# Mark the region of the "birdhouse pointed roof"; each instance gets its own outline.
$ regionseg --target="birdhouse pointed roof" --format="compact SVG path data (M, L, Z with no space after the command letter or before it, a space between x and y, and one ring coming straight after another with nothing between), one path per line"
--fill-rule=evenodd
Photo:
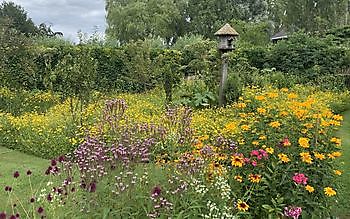
M227 23L226 24L214 34L217 36L224 35L235 36L239 36L238 32L234 29Z

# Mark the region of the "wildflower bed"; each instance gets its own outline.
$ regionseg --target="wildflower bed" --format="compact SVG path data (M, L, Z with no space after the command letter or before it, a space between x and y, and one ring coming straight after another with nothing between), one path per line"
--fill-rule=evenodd
M44 171L47 177L43 178L45 188L35 188L30 197L18 204L10 202L15 198L15 188L8 184L6 191L2 191L1 197L8 197L6 214L14 214L18 212L22 215L39 217L66 214L72 216L82 214L71 210L79 208L87 217L100 216L119 218L171 217L184 218L254 218L283 217L298 218L301 214L305 217L326 217L333 214L339 194L338 176L343 172L337 159L342 155L341 140L335 134L341 125L343 117L332 113L330 105L340 101L339 96L329 92L320 92L312 88L298 87L292 90L268 88L248 88L236 104L224 108L193 111L187 108L170 108L165 110L161 103L161 97L156 93L137 95L126 94L108 101L104 104L100 101L89 105L83 115L83 122L80 127L74 127L68 119L67 103L59 104L49 109L46 114L29 113L16 117L6 112L0 115L0 136L13 148L46 157L56 157ZM21 178L14 174L15 182Z

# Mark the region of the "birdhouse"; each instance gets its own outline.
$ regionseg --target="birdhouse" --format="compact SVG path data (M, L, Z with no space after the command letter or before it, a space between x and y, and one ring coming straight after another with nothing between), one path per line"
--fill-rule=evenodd
M227 23L219 30L214 35L219 37L219 43L218 48L221 52L225 53L226 52L231 51L235 49L235 42L239 35L236 30L235 30Z

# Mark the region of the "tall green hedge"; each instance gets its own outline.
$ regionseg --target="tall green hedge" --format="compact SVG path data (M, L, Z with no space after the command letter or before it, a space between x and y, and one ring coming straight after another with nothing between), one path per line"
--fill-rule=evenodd
M85 54L89 54L97 63L96 77L94 77L94 89L102 91L114 90L125 92L142 92L152 88L161 81L157 78L157 72L163 67L157 61L164 48L156 47L146 41L140 41L132 42L121 47L91 44L77 46L66 43L34 43L17 35L10 36L0 34L0 40L6 42L1 44L2 53L0 75L2 85L10 87L31 90L37 89L41 90L50 89L51 72L55 71L59 62L68 54L76 54L79 46L79 51ZM235 57L230 65L233 72L237 67L247 66L243 69L258 71L266 73L265 69L275 69L280 72L302 78L299 82L304 83L319 81L320 76L324 82L326 77L333 76L342 70L349 68L350 58L349 48L339 43L339 35L336 42L333 37L317 37L299 33L288 37L290 39L274 44L255 46L243 43L233 52ZM217 83L220 66L220 54L216 49L217 42L204 39L197 37L189 44L180 43L174 48L182 54L179 63L173 63L180 66L182 76L191 75L196 75L208 82L210 88Z

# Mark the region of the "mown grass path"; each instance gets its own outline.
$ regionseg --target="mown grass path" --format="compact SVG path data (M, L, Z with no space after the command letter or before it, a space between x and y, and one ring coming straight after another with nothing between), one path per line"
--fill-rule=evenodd
M8 199L4 190L5 186L9 186L13 187L14 192L21 202L28 202L31 196L31 192L29 180L27 175L27 171L30 170L32 173L31 178L31 182L33 190L40 188L40 184L45 175L44 174L45 170L49 164L49 161L32 156L20 152L14 151L0 146L0 211L5 210L5 206ZM16 180L13 175L15 171L19 171L20 175Z
M338 210L337 215L342 216L340 217L345 219L345 218L349 219L350 217L350 110L343 114L344 118L343 125L337 133L338 137L342 138L342 143L343 155L340 159L341 165L342 163L343 171L344 171L341 177L341 181L343 185L343 187L338 191L339 197L340 195L339 202L337 208Z

